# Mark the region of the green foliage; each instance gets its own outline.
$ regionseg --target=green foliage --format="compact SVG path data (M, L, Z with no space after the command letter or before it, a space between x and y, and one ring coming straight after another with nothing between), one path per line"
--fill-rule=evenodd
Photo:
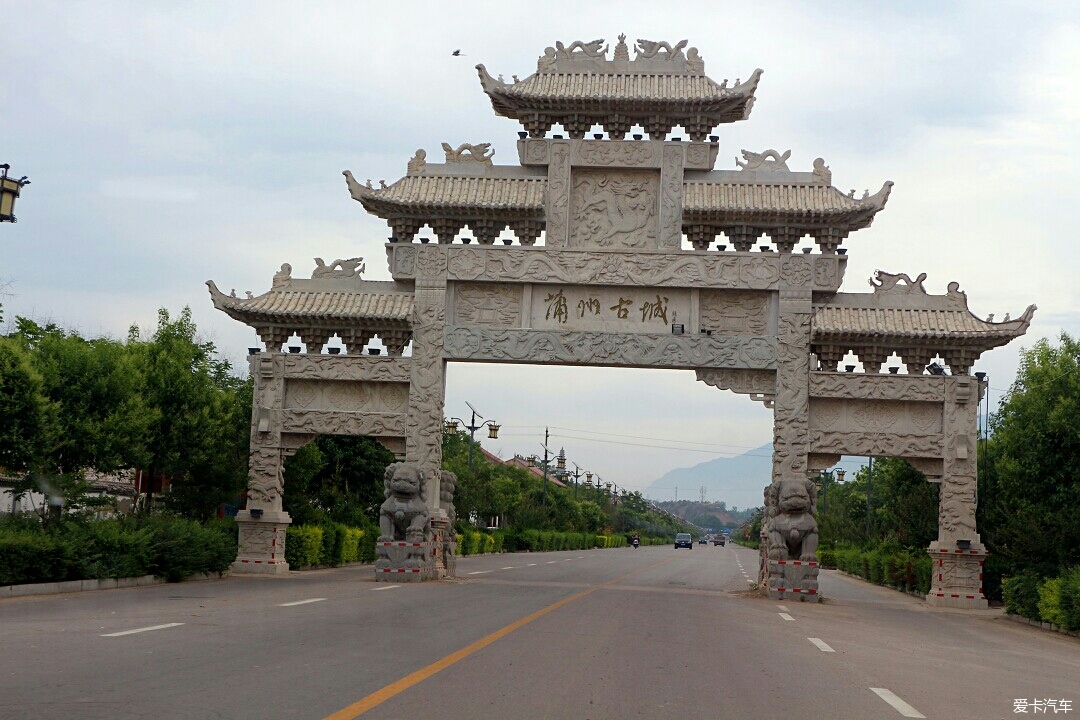
M286 530L285 560L291 568L311 567L319 565L323 547L323 528L319 526L303 526L291 525Z
M23 473L44 463L51 449L56 433L56 406L44 395L42 375L33 366L30 353L14 340L0 337L0 415L4 420L0 425L0 466L11 472Z
M360 558L360 546L361 540L364 534L363 530L356 528L344 527L344 537L341 544L341 558L342 562L357 562Z
M154 536L150 528L134 529L117 520L106 520L82 525L75 525L66 541L74 544L78 549L77 563L79 576L83 578L115 578L144 576L149 573L154 549Z
M836 550L825 549L823 550L819 550L817 554L819 563L821 567L829 567L833 568L836 567Z
M1060 603L1061 625L1069 631L1080 631L1080 565L1067 571L1061 576Z
M1024 572L1016 575L1004 578L1002 582L1002 591L1006 612L1034 620L1040 620L1039 603L1040 598L1039 593L1040 578L1032 572Z
M356 527L364 527L377 523L379 508L384 498L383 479L386 467L395 460L393 454L375 440L367 437L320 436L285 460L283 506L297 524L320 524L332 521Z
M1041 620L1059 626L1064 625L1064 616L1061 610L1061 602L1062 578L1054 578L1045 580L1039 584L1037 590L1039 598L1037 605Z
M0 585L62 581L74 578L78 564L70 544L60 538L33 531L18 530L0 533Z
M1000 574L1015 576L1029 572L1045 577L1057 577L1065 568L1080 565L1080 479L1075 470L1080 452L1080 342L1063 332L1056 346L1044 338L1022 353L1019 371L998 412L990 417L991 436L983 449L980 475L978 523L989 552L1003 559Z
M148 529L152 538L149 572L175 583L199 573L225 572L237 556L237 540L214 527L206 527L195 521L176 517L160 516L152 516L137 519L138 527Z
M924 594L929 592L932 578L932 560L924 550L904 550L889 542L867 550L846 546L830 550L818 550L819 563L825 565L823 556L834 562L837 569L863 578L875 583Z

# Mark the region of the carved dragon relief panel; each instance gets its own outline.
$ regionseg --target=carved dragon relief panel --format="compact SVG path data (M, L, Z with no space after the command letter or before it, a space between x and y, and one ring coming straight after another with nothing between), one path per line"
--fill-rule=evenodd
M876 456L906 458L930 458L941 457L942 443L940 436L902 436L886 433L830 431L813 430L809 434L810 445L812 452L845 455Z
M814 398L810 400L810 415L809 426L811 430L854 432L888 432L900 435L939 435L942 431L942 407L940 403L897 401Z
M411 382L408 413L408 431L406 437L406 453L408 461L416 464L427 474L429 497L438 498L438 484L442 460L442 427L445 390L445 362L443 356L443 339L445 320L446 288L417 287L413 310L413 349Z
M682 233L683 173L685 153L684 147L679 144L664 147L661 181L660 206L660 221L658 245L661 249L672 249L677 250L681 247Z
M545 241L547 247L567 247L568 219L571 189L570 185L571 171L569 143L552 142L550 146L550 158L546 193L545 212L546 216Z
M359 436L405 436L406 413L382 413L364 410L351 412L316 410L284 410L282 414L283 426L288 433L297 433Z
M544 286L533 290L531 313L528 327L535 329L566 330L582 330L615 333L669 333L672 323L687 323L690 317L691 291L686 289L650 289L573 286Z
M289 379L352 381L408 382L410 358L396 357L345 356L292 354L284 355L284 378Z
M976 452L978 394L976 382L972 377L947 377L945 413L943 471L939 503L939 542L945 547L952 547L956 539L970 539L974 545L980 545L975 519L976 501Z
M360 410L379 413L403 413L407 411L409 390L408 382L403 383L346 381L291 380L287 383L284 407L288 409L338 411L351 411Z
M660 176L654 171L621 171L581 169L573 171L570 204L570 246L596 248L627 248L648 249L657 247L658 217L657 204Z
M945 377L939 376L855 374L851 373L810 372L810 395L816 398L842 398L876 400L904 400L942 403L945 398Z
M770 294L766 292L740 291L719 291L705 290L700 293L700 309L701 327L717 333L760 335L768 334L774 323L771 317L770 306Z
M583 141L573 144L575 149L573 160L575 166L611 167L658 167L658 158L654 148L654 143L647 141L623 141L619 142L603 141Z
M451 273L451 279L473 279L501 282L515 281L545 283L654 286L658 287L775 289L780 273L778 255L709 255L685 253L654 253L537 250L476 248L487 257L484 272L476 278L459 278ZM451 256L461 249L450 247Z
M764 337L716 337L564 331L504 330L456 326L447 326L445 338L445 357L449 360L461 360L558 364L603 365L638 367L703 368L716 367L767 369L775 366L775 340Z
M463 324L505 326L519 326L521 321L521 286L492 283L460 283L455 286L453 315L455 322Z

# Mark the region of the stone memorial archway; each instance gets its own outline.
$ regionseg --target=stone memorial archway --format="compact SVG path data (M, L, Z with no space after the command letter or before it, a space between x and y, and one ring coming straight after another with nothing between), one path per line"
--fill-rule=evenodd
M255 384L248 511L243 511L237 571L282 572L285 515L280 508L282 458L321 432L375 436L407 462L387 474L387 507L407 507L408 530L387 519L379 545L378 579L422 579L452 572L451 493L442 492L441 441L447 361L694 369L702 382L761 400L774 411L774 476L764 495L768 509L762 575L772 597L817 600L815 492L811 477L846 454L903 457L941 485L939 539L929 547L936 564L930 604L982 607L981 566L986 554L975 527L976 417L982 386L967 374L977 356L1026 332L1034 305L1017 320L995 323L976 319L955 282L942 297L928 294L919 278L878 272L873 293L841 293L848 234L869 226L888 198L893 183L857 198L831 186L831 171L819 157L808 171L789 170L790 152L744 152L733 170L714 170L720 147L714 127L747 118L763 71L730 85L709 80L697 48L638 39L634 60L622 35L609 59L604 41L548 47L532 76L508 83L476 67L496 113L522 122L517 165L495 165L490 145L443 145L445 161L436 165L419 149L399 181L376 188L344 172L350 193L367 211L386 219L394 234L386 247L392 283L362 280L360 258L317 263L310 279L294 279L287 264L275 275L271 290L254 298L225 295L209 282L214 306L255 328L268 350L250 357ZM882 365L894 351L903 360L907 374L881 374ZM836 372L848 351L858 355L865 372ZM308 344L306 354L278 351L295 332ZM388 347L389 357L361 354L374 335ZM345 354L320 353L332 334L343 339ZM951 374L925 374L934 357L942 357ZM438 242L416 236L427 225ZM681 125L690 140L667 135ZM607 135L586 136L593 126L603 126ZM548 135L556 123L570 136ZM625 140L635 126L645 131Z

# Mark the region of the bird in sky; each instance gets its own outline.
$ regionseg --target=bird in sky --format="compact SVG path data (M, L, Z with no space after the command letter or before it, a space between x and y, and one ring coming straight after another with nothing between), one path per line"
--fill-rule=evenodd
M460 49L456 49L451 52L452 56L457 57L463 56L463 54Z

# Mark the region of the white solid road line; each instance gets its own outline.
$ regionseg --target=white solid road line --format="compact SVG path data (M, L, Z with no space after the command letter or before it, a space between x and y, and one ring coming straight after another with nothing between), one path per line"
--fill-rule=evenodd
M819 638L808 638L809 641L817 647L823 652L836 652L831 647Z
M282 607L286 607L307 604L316 602L325 601L327 598L312 598L303 600L278 604Z
M794 618L790 615L787 613L781 612L777 614L783 619L787 621L794 621Z
M167 623L169 624L164 624L125 631L100 635L103 637L116 637L138 633L169 628L183 625L185 623Z
M910 705L901 699L890 690L883 688L869 688L875 693L900 713L902 716L910 718L924 718L926 717Z
M374 590L378 591L397 588L401 586L398 585L388 585L386 586L374 588Z
M471 575L475 575L484 574L492 572L492 570L488 570L486 571L476 571L468 573L466 574Z

